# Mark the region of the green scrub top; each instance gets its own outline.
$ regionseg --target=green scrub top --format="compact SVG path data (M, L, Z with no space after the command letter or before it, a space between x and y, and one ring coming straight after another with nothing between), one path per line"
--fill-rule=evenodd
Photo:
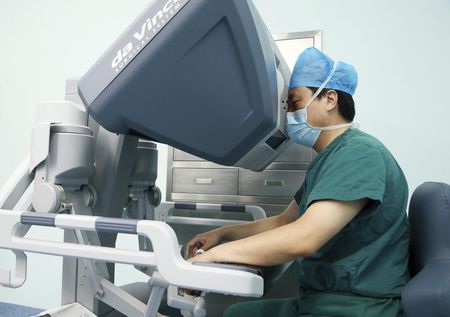
M399 297L402 289L409 280L408 265L408 256L409 235L406 209L408 198L408 187L404 174L393 157L383 144L373 137L357 129L349 129L339 136L314 159L307 172L305 181L294 197L299 205L298 214L299 218L313 202L321 200L351 201L366 198L371 200L353 220L331 239L313 256L299 259L300 272L299 281L301 287L311 291L347 293L376 298Z
M305 290L300 298L266 301L259 301L234 305L225 312L224 316L310 316L385 317L403 316L400 297L401 291L409 279L408 266L408 254L409 234L406 210L408 195L408 187L404 174L393 157L383 144L373 137L357 129L348 129L318 154L309 167L303 184L295 195L295 199L299 206L298 217L302 216L308 207L316 201L323 200L351 201L366 198L370 200L363 210L313 256L298 259L300 271L298 280L301 288Z

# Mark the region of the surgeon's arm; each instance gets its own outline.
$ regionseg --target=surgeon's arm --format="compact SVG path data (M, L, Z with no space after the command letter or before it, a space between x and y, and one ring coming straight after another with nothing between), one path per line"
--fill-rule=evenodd
M199 234L192 239L185 247L185 257L188 258L194 255L198 249L208 250L223 241L233 241L245 238L269 230L282 226L295 221L298 205L294 199L285 210L279 215L255 221L237 225L233 225L219 228L205 233Z
M293 200L283 213L279 214L279 215L256 221L222 228L223 232L223 237L225 241L232 241L241 239L269 230L276 228L280 226L285 225L292 222L296 219L296 215L298 208L298 206L295 200Z
M320 248L354 218L367 203L369 199L363 199L349 202L329 200L317 201L310 205L304 215L295 221L273 229L243 239L220 245L203 254L192 259L189 261L222 262L247 264L261 266L270 266L285 263L299 257L305 257L310 256L317 252Z

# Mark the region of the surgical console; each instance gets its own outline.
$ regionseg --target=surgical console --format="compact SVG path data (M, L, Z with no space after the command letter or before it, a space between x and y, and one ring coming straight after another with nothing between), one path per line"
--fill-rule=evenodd
M174 210L186 208L202 210L243 211L258 219L266 217L264 210L256 206L199 203L183 204L161 201L161 193L156 186L158 155L155 142L164 143L215 163L261 171L291 144L284 131L289 72L288 67L251 0L154 0L78 82L78 91L84 105L68 101L45 102L38 105L36 126L32 130L32 151L0 191L0 248L12 250L17 258L15 270L0 269L0 285L19 288L26 280L26 252L63 256L63 275L62 306L44 313L53 316L162 316L159 311L164 297L168 301L166 306L178 310L184 316L206 316L204 297L184 294L183 289L259 298L264 292L264 280L258 270L240 266L216 264L191 264L182 258L176 234L166 221ZM114 263L131 264L150 277L146 296L137 296L135 290L114 285ZM64 242L35 240L25 236L31 226L44 226L64 229ZM139 251L116 249L115 244L119 233L138 235Z

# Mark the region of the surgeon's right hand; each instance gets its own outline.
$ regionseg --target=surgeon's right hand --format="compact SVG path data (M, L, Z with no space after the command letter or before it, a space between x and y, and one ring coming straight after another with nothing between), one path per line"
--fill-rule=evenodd
M197 250L202 249L206 251L214 247L220 243L223 238L223 234L220 228L208 232L196 235L193 239L189 241L185 248L185 258L189 258L196 255Z

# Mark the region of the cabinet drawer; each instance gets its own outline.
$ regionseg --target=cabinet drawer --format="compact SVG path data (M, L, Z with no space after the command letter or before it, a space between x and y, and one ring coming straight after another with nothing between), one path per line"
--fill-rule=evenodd
M300 145L292 143L290 147L285 150L278 158L276 158L275 162L285 162L306 163L310 163L315 156L315 152L310 148ZM206 161L203 159L188 153L182 151L177 149L173 149L173 161Z
M306 171L290 170L286 171L274 170L270 170L262 172L239 171L239 195L260 196L293 196L302 184L305 178Z
M266 204L262 204L258 203L257 205L264 209L265 212L267 217L269 217L281 214L288 206L289 205L284 205Z
M173 168L173 193L215 194L228 195L237 195L238 175L238 169L202 169L180 168Z
M204 161L204 160L198 157L180 150L175 148L173 150L173 160L176 161Z

